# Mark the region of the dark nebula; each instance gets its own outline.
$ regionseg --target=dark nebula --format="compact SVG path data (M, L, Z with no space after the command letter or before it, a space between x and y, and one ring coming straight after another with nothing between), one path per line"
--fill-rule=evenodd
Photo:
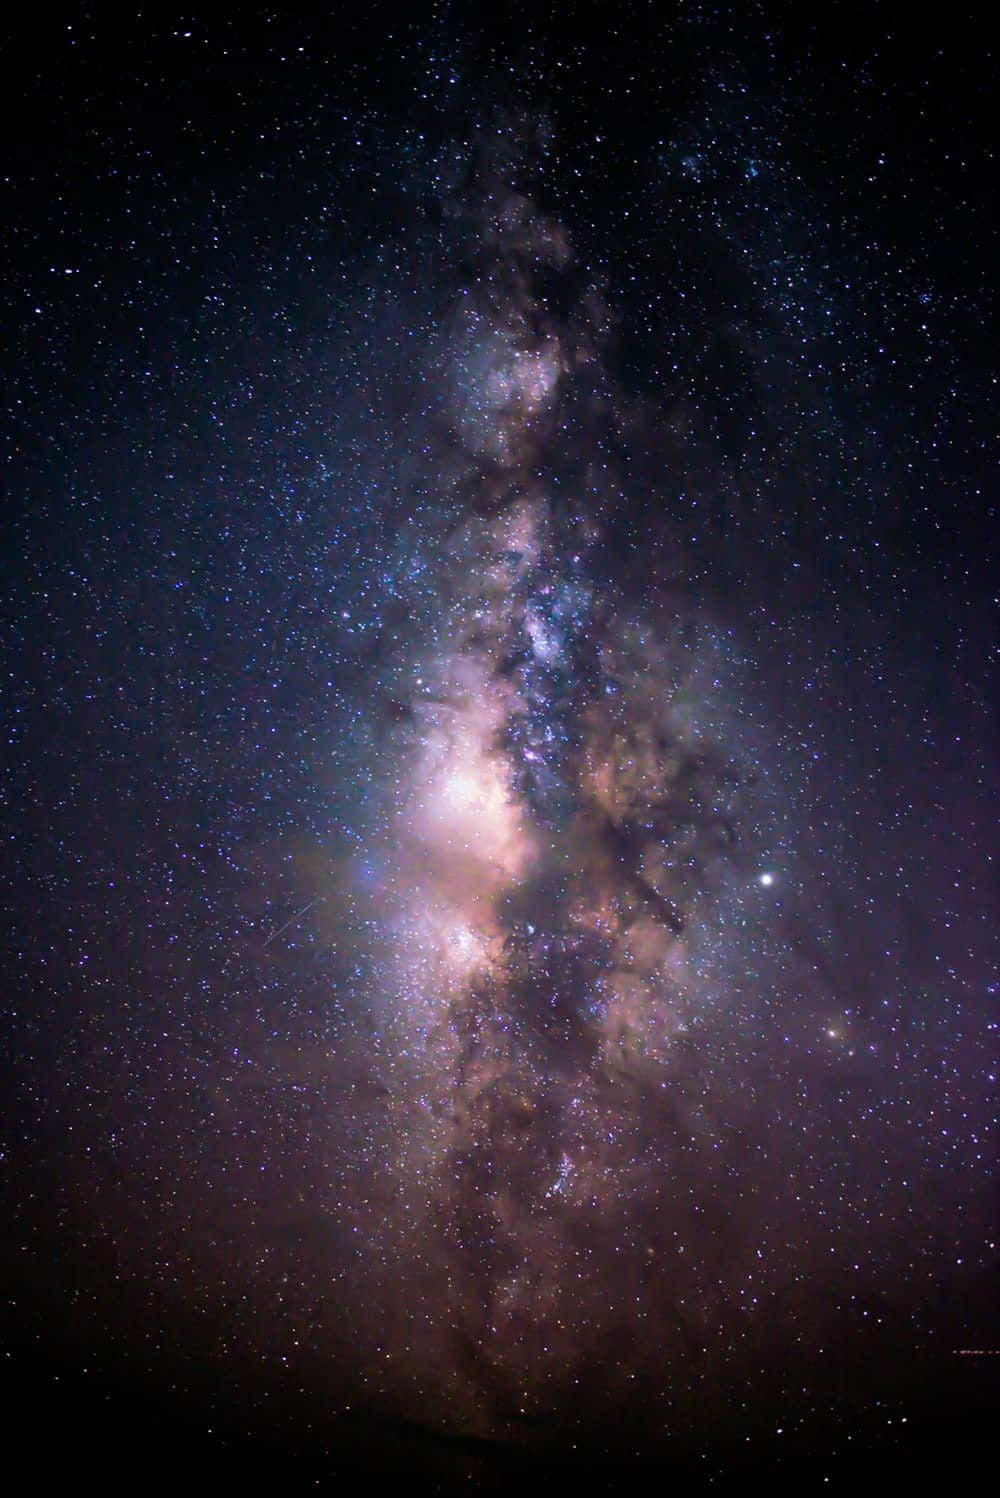
M5 1393L19 1458L53 1483L85 1475L113 1491L203 1484L303 1491L381 1476L442 1493L573 1482L607 1492L649 1480L685 1491L744 1491L748 1479L795 1493L969 1478L984 1457L997 1371L993 1109L996 1061L994 454L990 433L989 69L977 32L835 7L813 25L791 10L558 6L552 19L504 5L478 21L434 8L299 20L273 10L217 19L100 21L89 6L8 32L8 86L20 132L7 172L4 1000L2 1155Z

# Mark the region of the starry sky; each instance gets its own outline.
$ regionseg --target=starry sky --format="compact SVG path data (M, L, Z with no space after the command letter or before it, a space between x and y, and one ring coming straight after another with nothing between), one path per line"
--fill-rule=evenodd
M968 13L922 21L891 7L632 4L365 7L108 14L89 4L7 22L1 54L10 121L2 178L3 794L0 1188L4 1398L40 1475L94 1475L112 1492L186 1482L305 1491L382 1474L422 1492L497 1491L567 1479L611 1493L656 1478L688 1491L839 1491L917 1469L944 1482L973 1470L997 1396L995 1145L996 1009L996 220L988 38Z

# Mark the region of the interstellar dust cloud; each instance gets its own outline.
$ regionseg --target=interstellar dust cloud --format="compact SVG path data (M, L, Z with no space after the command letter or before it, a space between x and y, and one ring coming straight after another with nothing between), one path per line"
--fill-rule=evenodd
M525 197L494 182L469 214L473 265L446 328L446 444L459 511L441 561L440 610L409 660L395 731L371 920L381 934L379 1021L391 1118L385 1162L396 1193L380 1230L382 1254L406 1266L396 1287L411 1371L442 1338L432 1389L400 1373L404 1404L424 1417L487 1432L621 1398L644 1365L688 1365L718 1328L720 1285L741 1253L726 1212L740 1169L731 1136L742 1115L729 1052L738 1051L749 922L743 908L759 829L756 754L739 729L731 660L663 576L675 565L665 533L649 532L642 591L621 584L610 526L629 484L620 451L632 416L601 363L608 312L590 287L557 316L550 289L574 264L568 237Z

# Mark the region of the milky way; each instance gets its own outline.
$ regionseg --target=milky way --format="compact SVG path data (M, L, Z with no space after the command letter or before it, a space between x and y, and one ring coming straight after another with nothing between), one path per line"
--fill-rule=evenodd
M452 37L450 21L347 37L246 19L244 52L226 32L145 32L138 62L84 61L73 28L51 67L66 87L23 98L38 138L13 175L9 434L13 585L2 658L9 686L2 1167L11 1395L102 1449L162 1418L223 1481L270 1442L283 1478L370 1467L501 1486L545 1461L665 1462L686 1486L752 1470L850 1474L854 1451L913 1452L948 1422L958 1448L988 1402L996 969L988 829L992 795L985 456L983 227L939 105L934 129L893 74L769 31L738 38L686 12L588 36L585 23Z
M696 649L668 595L652 609L616 590L603 556L606 513L625 500L604 438L621 424L620 400L601 371L597 297L561 326L548 314L534 285L545 271L563 272L571 254L566 234L541 218L531 201L495 181L471 210L480 270L450 320L448 431L461 456L462 513L452 534L441 593L452 600L428 644L416 646L396 775L396 802L380 858L377 899L393 949L383 1001L415 1101L401 1122L399 1171L424 1252L450 1266L442 1296L473 1394L507 1417L557 1409L609 1333L647 1315L657 1218L675 1241L687 1209L666 1202L704 1148L685 1076L701 1048L699 1028L731 1024L724 948L749 868L723 889L730 866L740 869L737 794L753 766L737 767L721 727L700 728L688 704ZM588 1273L587 1261L609 1234L630 1264L612 1275ZM674 1276L672 1342L696 1318Z

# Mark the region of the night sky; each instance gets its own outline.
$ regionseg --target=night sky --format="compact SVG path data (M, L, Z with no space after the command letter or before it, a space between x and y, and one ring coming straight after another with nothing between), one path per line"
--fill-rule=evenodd
M384 1474L416 1493L545 1488L823 1492L970 1480L997 1405L1000 1335L995 1308L996 831L996 198L988 37L963 8L920 21L905 7L636 4L335 6L301 20L285 9L45 9L5 24L2 321L2 995L0 999L0 1326L9 1462L30 1461L34 1482L94 1479L107 1491L331 1491Z

